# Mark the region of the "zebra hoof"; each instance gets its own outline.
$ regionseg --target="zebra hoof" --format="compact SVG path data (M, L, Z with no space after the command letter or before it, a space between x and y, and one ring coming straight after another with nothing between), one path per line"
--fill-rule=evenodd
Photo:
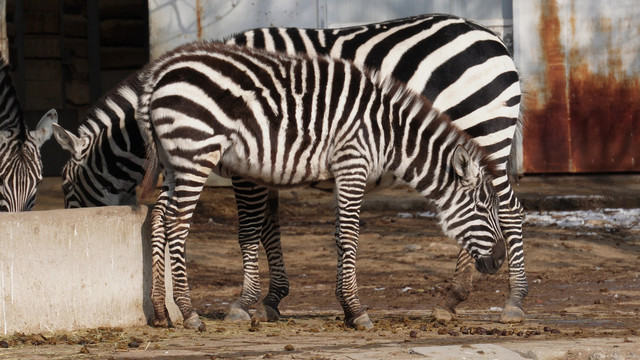
M347 324L347 325L352 327L357 330L367 330L373 328L373 324L370 319L367 313L364 314L359 316L354 319Z
M456 319L457 318L455 313L450 311L439 305L436 305L431 315L431 318L437 322L446 322L444 323L450 322Z
M248 312L238 307L232 306L229 311L224 320L227 321L247 321L251 320L251 317Z
M526 316L523 310L519 307L512 305L506 305L501 314L499 320L500 323L520 323L524 322Z
M184 320L183 325L186 329L195 329L201 332L207 331L206 330L206 325L200 320L199 316L195 313L188 317L190 318Z
M271 322L277 322L280 318L280 314L277 308L272 307L264 304L260 304L257 308L254 318L262 322L266 321Z
M152 321L152 325L153 327L162 328L167 328L171 327L169 320L167 318L161 319L160 319L156 317Z

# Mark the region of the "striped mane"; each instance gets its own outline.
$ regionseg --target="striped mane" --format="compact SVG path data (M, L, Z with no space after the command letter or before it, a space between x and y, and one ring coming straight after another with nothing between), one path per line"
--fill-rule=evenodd
M140 83L138 79L138 72L134 72L124 80L107 92L98 100L94 106L90 108L86 116L87 120L80 125L77 130L78 137L87 137L91 138L95 137L96 131L93 129L107 129L112 127L113 123L112 117L105 113L105 109L110 109L114 108L108 103L112 102L115 95L136 97L140 87ZM129 94L125 94L125 92L132 92ZM125 119L120 120L124 123Z
M439 114L431 120L446 124L447 132L456 138L458 144L464 144L465 148L473 158L478 161L485 172L489 174L494 178L501 176L496 163L496 162L490 159L484 150L468 134L454 126L449 117L445 114L440 112L432 107L431 101L423 95L409 89L402 83L390 77L383 77L377 69L364 69L363 71L370 74L370 78L382 91L382 93L394 98L394 103L401 102L400 106L408 111L422 112L419 117L426 118L429 111L434 111Z

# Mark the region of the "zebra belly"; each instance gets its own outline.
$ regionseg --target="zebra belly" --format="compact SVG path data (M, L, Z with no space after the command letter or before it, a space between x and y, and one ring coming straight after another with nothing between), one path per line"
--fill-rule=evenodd
M232 146L224 152L218 167L212 170L217 174L225 177L238 176L264 186L272 188L291 188L311 185L317 183L333 184L333 176L330 169L330 162L324 161L307 159L307 161L300 162L298 158L293 162L293 166L288 166L277 160L273 163L271 153L260 156L255 154L247 155L238 146Z

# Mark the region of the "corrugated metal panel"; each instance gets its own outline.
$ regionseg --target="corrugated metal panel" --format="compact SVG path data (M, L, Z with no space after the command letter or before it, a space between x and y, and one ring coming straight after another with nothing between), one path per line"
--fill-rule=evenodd
M185 43L202 39L221 39L238 32L256 27L277 26L312 28L339 27L380 21L428 13L449 13L475 20L491 28L500 34L506 33L510 38L512 13L510 0L402 0L398 1L376 0L316 0L304 2L297 0L149 0L150 44L151 58L155 58L166 51Z
M617 172L640 171L640 163L635 159L640 153L640 100L640 9L635 1L615 0L604 2L596 0L528 0L514 2L514 28L515 58L525 82L527 112L523 143L524 171L531 173L570 172Z

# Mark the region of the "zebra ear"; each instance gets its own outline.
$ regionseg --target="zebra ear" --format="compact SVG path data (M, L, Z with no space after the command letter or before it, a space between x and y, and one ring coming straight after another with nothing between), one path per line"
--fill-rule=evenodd
M57 124L53 124L52 128L54 136L56 140L60 145L63 149L69 151L73 155L80 154L83 146L83 141L72 133L66 130L61 126Z
M480 169L479 167L468 152L462 145L458 145L455 150L453 157L452 162L453 167L456 173L460 178L463 184L467 186L475 186L478 182L480 174Z
M41 118L35 130L30 132L31 136L35 139L35 142L38 147L42 146L52 135L52 127L55 123L57 126L58 115L55 109L51 109Z

